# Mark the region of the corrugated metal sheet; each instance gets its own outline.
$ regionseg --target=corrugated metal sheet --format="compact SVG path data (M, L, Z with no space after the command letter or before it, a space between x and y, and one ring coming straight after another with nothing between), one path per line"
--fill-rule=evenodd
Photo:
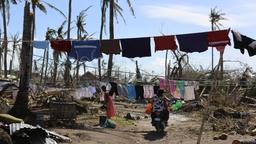
M33 126L28 124L22 123L13 123L9 125L9 127L10 135L11 135L15 132L23 128L29 128L33 129L37 128Z
M57 142L54 139L56 139L62 141L62 142L71 142L71 139L67 137L58 134L56 132L52 132L42 128L40 126L36 127L28 124L25 124L25 123L14 123L9 125L10 135L11 135L17 131L19 131L20 129L22 129L22 128L31 128L31 129L41 128L43 130L46 131L46 133L48 134L48 136L53 138L46 138L46 143L45 144L57 144ZM54 138L54 139L51 139Z

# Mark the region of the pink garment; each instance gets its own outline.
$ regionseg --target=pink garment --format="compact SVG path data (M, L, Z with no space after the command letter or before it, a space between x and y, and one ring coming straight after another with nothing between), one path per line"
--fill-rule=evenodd
M164 78L159 78L159 83L160 89L165 89L166 85L165 80Z
M176 81L174 80L170 80L169 83L169 90L172 95L175 93L176 89Z

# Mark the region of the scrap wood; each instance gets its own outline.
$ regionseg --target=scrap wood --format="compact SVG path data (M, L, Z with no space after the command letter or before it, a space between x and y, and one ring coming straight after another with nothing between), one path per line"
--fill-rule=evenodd
M11 87L13 87L20 88L18 86L12 83L10 83L3 85L3 86L0 92L0 97L2 97L2 96L7 89Z
M245 118L250 116L254 114L246 112L229 112L221 108L222 109L218 109L213 112L213 116L216 118L233 117L231 118Z
M241 102L249 104L256 104L256 99L254 98L248 97L246 96L241 98Z
M234 144L256 144L256 140L251 140L247 141L243 140L235 140L231 143Z

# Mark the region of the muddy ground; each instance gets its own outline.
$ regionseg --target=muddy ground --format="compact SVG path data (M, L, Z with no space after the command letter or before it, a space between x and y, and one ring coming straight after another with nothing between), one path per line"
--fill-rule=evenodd
M72 144L148 144L146 143L155 144L196 144L198 136L201 123L201 116L200 112L193 112L189 113L179 112L170 114L169 122L169 126L165 129L165 133L160 134L156 133L154 127L151 126L150 119L144 112L145 105L141 104L138 104L116 103L116 107L119 118L114 118L114 122L115 120L118 126L114 129L102 128L96 125L99 123L98 116L105 113L100 111L96 115L95 112L86 114L80 115L76 121L82 125L82 127L73 129L59 128L52 129L59 133L67 136L72 139ZM251 140L256 138L245 135L244 136L236 134L229 134L227 140L213 140L213 137L222 133L220 132L213 132L211 128L210 123L206 123L204 131L201 142L201 144L231 144L233 140L238 139ZM128 112L135 116L136 119L139 115L140 120L130 121L126 122L126 120L121 118ZM96 108L100 105L95 105Z

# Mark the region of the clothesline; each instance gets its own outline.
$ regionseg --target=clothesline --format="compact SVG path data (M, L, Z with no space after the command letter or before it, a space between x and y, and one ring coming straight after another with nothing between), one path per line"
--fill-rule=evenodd
M21 42L26 42L41 41L61 41L65 40L70 41L80 41L82 40L72 39L55 39L53 40L23 40L17 41L20 43ZM137 38L152 38L166 36L177 36L189 34L195 34L193 33L188 33L184 34L180 34L164 35L160 35L150 36L146 36L134 37ZM113 38L118 40L125 39L133 39L131 38ZM7 42L18 42L13 40L7 40ZM1 38L0 41L3 42L5 41L4 38ZM95 38L91 39L86 39L89 40L98 40ZM205 31L204 32L196 32L199 33L205 33ZM111 40L109 39L101 39L104 40ZM211 31L206 31L207 32L213 32ZM230 29L231 28L227 29L230 30Z

